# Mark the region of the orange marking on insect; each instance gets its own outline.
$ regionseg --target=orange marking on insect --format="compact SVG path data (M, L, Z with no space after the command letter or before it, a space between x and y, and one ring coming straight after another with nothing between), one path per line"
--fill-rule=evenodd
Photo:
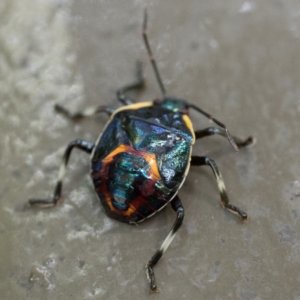
M149 177L149 181L153 181L152 188L154 191L154 184L156 181L161 179L156 160L156 157L154 153L150 153L146 151L142 150L137 150L130 146L129 145L121 144L109 154L102 160L104 166L108 166L114 159L117 154L125 152L131 154L144 158L148 162L150 169L148 172ZM133 200L134 204L127 203L130 207L125 211L120 212L113 206L112 199L109 195L110 194L107 189L104 181L101 186L102 192L105 196L106 202L109 207L111 211L127 216L129 216L133 213L138 213L137 209L142 201L145 206L145 198L140 196ZM105 169L100 172L104 175ZM151 183L147 182L148 186L150 190L150 184ZM148 191L144 191L145 194Z
M193 138L193 143L191 144L194 144L195 140L195 136L193 126L191 121L189 117L187 116L189 115L183 115L182 118L185 124L192 134Z
M154 153L149 153L146 151L140 150L136 150L130 146L123 144L121 144L114 150L102 160L104 164L108 164L113 160L114 156L120 153L126 152L127 153L133 154L140 157L144 158L149 164L150 168L149 175L156 180L159 180L161 177L158 168L156 160L156 157Z
M106 187L106 182L104 182L101 186L102 193L105 195L105 201L106 203L109 207L111 211L120 215L122 215L130 217L132 213L138 213L136 209L133 205L129 204L128 203L129 207L126 211L121 211L115 208L112 203L112 198L108 195L110 195Z

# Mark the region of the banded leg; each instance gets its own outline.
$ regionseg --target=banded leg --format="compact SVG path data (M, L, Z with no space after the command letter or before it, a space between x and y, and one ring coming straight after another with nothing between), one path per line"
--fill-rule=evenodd
M87 117L90 117L98 114L102 112L104 112L108 114L110 116L114 111L114 109L108 106L104 106L92 107L82 110L84 111L80 111L73 113L72 113L64 107L58 104L56 104L55 107L55 109L57 112L62 114L68 118L74 121L77 121Z
M216 135L214 134L220 135L224 137L227 137L226 131L222 128L210 127L207 128L202 130L195 131L195 135L196 139L199 139L207 136ZM233 136L232 137L233 139L236 144L239 148L245 147L253 144L254 142L254 140L252 136L248 137L247 139L243 140L237 137Z
M198 166L207 165L211 167L216 178L218 187L220 193L221 199L221 205L232 213L237 214L241 217L243 221L247 220L248 218L247 214L242 210L235 206L229 203L229 199L226 190L224 182L221 174L215 162L211 159L207 157L196 156L192 156L191 159L191 165L194 166Z
M234 149L234 150L238 152L239 150L239 149L235 142L233 137L230 134L226 126L222 123L209 114L204 111L197 106L193 104L189 104L189 107L194 109L198 112L202 114L219 126L224 129L226 136L231 145Z
M146 272L150 285L150 293L157 292L157 288L154 271L153 268L157 263L167 249L174 238L176 234L177 231L182 224L184 216L184 209L180 200L178 196L177 196L172 200L171 204L172 208L177 212L177 215L176 220L171 230L159 249L152 257L146 265Z
M60 199L61 198L62 188L62 183L70 155L73 148L77 148L84 151L88 153L91 153L94 147L94 143L89 142L81 140L78 139L70 143L66 149L62 159L62 161L59 172L58 179L54 192L53 198L49 199L29 199L29 204L33 206L37 206L38 205L44 207L46 207L55 206Z
M134 103L134 101L127 96L126 93L130 91L135 90L143 89L145 86L145 80L143 74L143 69L142 62L138 61L137 64L137 81L134 83L126 86L117 90L117 92L116 92L118 100L122 102L125 105L129 105Z

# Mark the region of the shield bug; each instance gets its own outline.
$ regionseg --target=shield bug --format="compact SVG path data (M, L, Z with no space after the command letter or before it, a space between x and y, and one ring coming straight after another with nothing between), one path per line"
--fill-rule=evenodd
M136 89L143 88L145 82L139 64L138 71L138 80L134 84L123 87L117 91L117 98L125 105L116 110L108 106L101 106L75 113L70 112L60 105L56 105L56 110L72 120L84 118L104 112L110 117L100 136L95 143L77 139L69 144L64 153L53 198L49 199L29 199L30 206L55 206L61 198L62 186L64 176L70 155L73 149L77 148L91 155L91 175L95 189L108 216L129 224L137 224L154 215L170 203L177 215L174 225L160 247L146 265L146 271L150 286L150 292L158 291L153 268L160 259L172 241L184 218L184 208L177 193L184 182L189 170L190 166L210 166L215 176L221 199L221 206L238 215L244 220L248 218L245 212L230 203L221 174L215 162L207 156L192 156L192 146L197 139L216 134L225 137L236 151L253 143L252 136L244 140L231 136L225 125L197 106L182 99L167 96L147 37L147 13L145 9L143 25L143 38L158 83L163 97L150 102L135 103L128 97L127 92ZM189 116L189 109L193 109L208 118L218 126L195 131Z

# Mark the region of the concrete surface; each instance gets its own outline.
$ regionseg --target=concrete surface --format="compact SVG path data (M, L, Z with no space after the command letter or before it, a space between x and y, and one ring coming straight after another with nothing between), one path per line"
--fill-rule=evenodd
M103 104L118 106L114 93L117 88L133 80L135 60L139 59L146 63L147 90L137 96L140 102L161 96L140 37L143 9L147 5L149 14L149 35L168 94L184 98L200 106L226 124L232 134L243 137L254 135L258 145L236 154L224 138L213 137L197 141L193 154L208 155L217 162L223 175L232 202L248 212L251 220L243 225L237 217L220 208L217 187L211 170L207 168L192 168L188 178L180 193L186 212L184 223L170 247L155 269L160 292L150 299L300 299L300 136L299 132L300 100L300 2L292 0L242 1L238 0L222 1L210 0L124 1L2 0L0 4L0 158L1 170L0 193L0 281L1 299L149 299L144 265L161 243L174 222L175 214L169 207L151 219L137 227L124 225L106 217L94 192L88 173L89 157L77 150L72 155L66 178L62 204L52 209L27 209L27 198L52 196L61 156L68 142L78 138L94 141L107 120L105 115L74 124L53 111L54 103L64 104L73 110ZM192 112L195 129L208 127L210 122Z

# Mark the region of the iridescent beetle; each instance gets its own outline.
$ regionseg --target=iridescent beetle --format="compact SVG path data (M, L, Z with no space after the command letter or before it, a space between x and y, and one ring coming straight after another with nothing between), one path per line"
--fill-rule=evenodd
M147 25L147 13L145 9L143 27L143 37L163 98L150 102L134 103L125 93L131 90L142 88L144 84L141 68L138 69L138 81L117 91L117 97L125 106L116 110L107 106L102 106L73 114L61 106L57 105L56 110L74 120L104 112L111 116L103 131L95 143L81 140L76 140L70 143L65 151L59 173L57 182L52 199L30 199L29 203L33 206L55 206L61 198L62 183L68 161L73 148L78 148L91 154L91 175L94 183L95 189L108 216L123 222L131 224L137 224L154 215L170 202L177 215L174 225L160 247L146 265L146 271L150 286L150 292L158 291L153 268L165 252L172 241L184 218L184 209L177 193L185 180L191 165L196 166L208 165L212 169L216 179L221 198L221 205L233 213L238 214L243 220L247 220L247 213L235 206L230 204L222 177L215 162L210 158L203 156L192 156L192 146L197 139L216 134L226 137L235 150L253 143L252 136L245 140L230 136L226 126L198 107L181 99L166 96L166 92L150 47L146 31ZM190 107L217 124L221 128L211 127L202 130L194 131L188 112Z

